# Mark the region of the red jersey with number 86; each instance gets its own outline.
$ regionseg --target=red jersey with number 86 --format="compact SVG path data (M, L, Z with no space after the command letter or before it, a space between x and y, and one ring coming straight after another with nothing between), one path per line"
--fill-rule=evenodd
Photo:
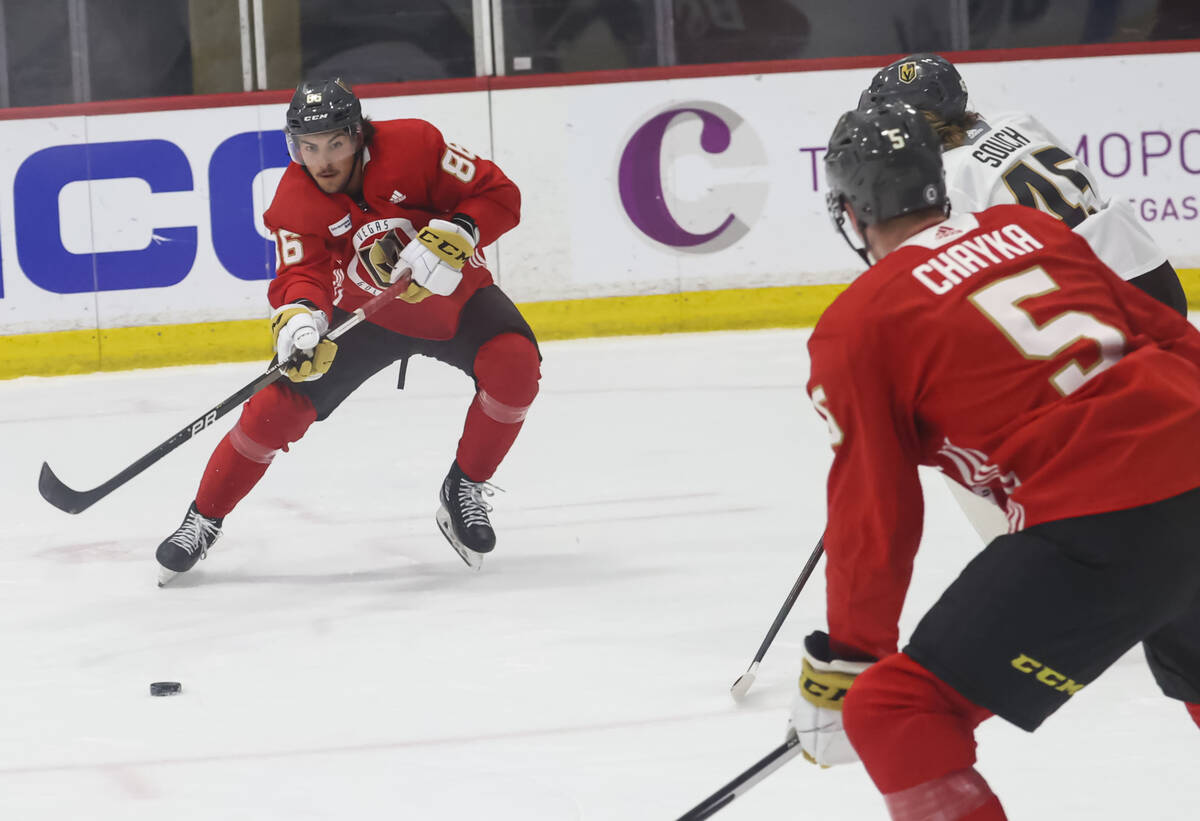
M446 142L439 130L425 120L409 119L374 122L375 136L363 151L362 198L357 200L346 194L325 194L299 163L288 165L263 220L276 237L279 265L268 295L273 308L305 298L329 315L334 304L350 312L384 289L364 261L373 243L392 229L405 244L433 218L449 219L455 212L470 215L480 233L476 255L464 265L462 282L449 296L433 296L412 305L397 299L371 318L372 322L408 336L447 340L456 334L460 309L475 291L493 282L479 251L519 222L520 192L496 165L461 146Z
M1200 485L1200 333L1182 317L1119 278L1096 257L1086 242L1056 219L1032 209L1007 205L951 218L916 235L862 275L825 311L810 339L810 397L828 424L835 454L828 481L827 569L829 634L837 642L880 657L896 650L900 615L922 529L923 501L916 466L932 466L1005 508L1011 531L1048 521L1134 507L1171 497Z

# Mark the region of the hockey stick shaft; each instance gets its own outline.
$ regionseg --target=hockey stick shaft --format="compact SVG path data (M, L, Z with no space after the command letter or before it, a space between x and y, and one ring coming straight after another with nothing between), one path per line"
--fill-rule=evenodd
M774 620L746 672L735 681L730 690L736 700L744 697L752 684L758 667L783 624L816 566L824 550L822 536L819 540Z
M789 736L788 740L680 817L677 821L699 821L710 817L772 773L802 751L798 737L794 734Z
M283 377L289 362L275 364L251 382L176 432L172 436L111 478L90 490L80 491L70 488L59 479L47 463L43 463L38 483L39 491L46 501L67 513L78 514L144 471L261 390ZM351 316L327 333L326 339L334 340L362 322L404 292L411 280L408 276L401 278L352 312Z

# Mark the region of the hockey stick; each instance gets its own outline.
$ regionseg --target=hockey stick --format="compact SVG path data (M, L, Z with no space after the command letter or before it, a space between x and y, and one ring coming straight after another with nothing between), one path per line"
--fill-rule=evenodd
M699 821L710 817L733 801L739 795L745 792L801 752L800 742L797 735L791 733L785 743L776 748L679 818L678 821Z
M747 670L731 685L731 694L735 701L740 701L745 697L756 678L756 673L760 663L815 568L823 552L823 535L816 546L788 595Z
M86 491L77 491L64 484L55 474L47 463L43 462L38 484L39 491L46 501L65 512L76 515L124 484L161 459L259 391L283 377L289 362L283 362L272 366L260 376L178 431L165 441L101 485ZM411 276L406 275L371 298L341 323L326 334L325 339L334 340L365 320L403 292L411 282Z

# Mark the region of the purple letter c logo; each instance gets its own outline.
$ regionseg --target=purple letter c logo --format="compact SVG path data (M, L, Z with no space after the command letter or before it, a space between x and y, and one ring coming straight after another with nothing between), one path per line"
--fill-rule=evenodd
M709 102L693 102L677 105L653 116L633 133L620 158L618 180L620 198L627 215L636 227L653 240L683 251L700 252L719 250L733 244L749 231L749 225L730 209L737 204L756 217L765 199L765 184L730 184L709 186L708 193L724 193L720 203L707 204L706 211L716 205L726 214L714 229L698 233L687 230L672 213L663 185L664 167L679 157L680 151L670 152L664 148L665 139L674 125L688 122L687 114L697 117L701 124L699 146L706 155L723 155L720 165L731 166L759 165L765 162L761 145L740 116L724 106ZM737 134L741 144L731 149Z

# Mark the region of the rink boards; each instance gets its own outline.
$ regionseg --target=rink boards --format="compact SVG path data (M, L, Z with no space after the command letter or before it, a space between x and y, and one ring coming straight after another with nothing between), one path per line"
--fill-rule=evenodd
M836 116L854 104L881 59L755 64L363 87L364 111L374 119L417 116L438 124L448 140L495 160L523 189L523 222L487 251L491 268L543 339L663 331L810 325L858 269L856 258L831 228L824 203L820 157ZM261 215L288 160L280 127L289 94L273 92L6 112L0 130L7 151L0 158L0 378L267 357L265 282L274 271L274 244L261 225ZM1197 52L1099 54L1064 57L1055 52L958 56L974 108L986 113L1018 107L1034 112L1094 169L1105 196L1128 199L1199 298L1200 117L1171 101L1190 98L1188 80L1200 65Z

